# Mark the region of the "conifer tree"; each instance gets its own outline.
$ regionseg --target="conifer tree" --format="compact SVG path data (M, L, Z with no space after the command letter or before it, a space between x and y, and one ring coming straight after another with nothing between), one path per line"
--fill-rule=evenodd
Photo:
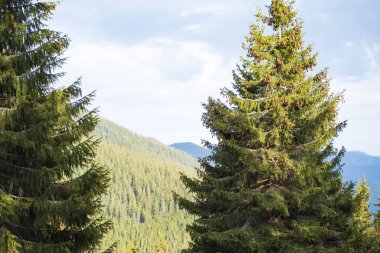
M168 249L168 246L166 241L161 233L158 233L157 240L158 240L154 246L153 252L156 253L167 253Z
M354 200L354 222L356 222L362 229L367 230L371 227L372 223L371 214L369 210L369 206L370 190L368 187L365 179L363 179L357 188Z
M376 247L376 240L375 230L372 219L371 214L369 210L369 205L370 191L368 187L365 179L363 179L356 189L356 192L354 200L354 209L352 227L353 235L351 239L352 248L357 249L357 252L376 252L378 251L373 251Z
M110 222L103 219L101 197L106 191L109 180L108 170L94 163L95 149L99 141L91 135L98 122L96 109L88 109L95 93L82 96L79 80L69 86L57 88L58 80L63 74L58 71L65 61L62 55L69 45L69 39L63 34L50 30L45 24L57 5L52 2L29 0L2 0L0 4L0 251L4 253L23 252L32 253L94 252L98 250L102 237L111 227Z
M203 116L203 123L217 139L217 145L206 141L205 145L212 150L212 155L200 161L203 168L198 171L199 178L182 177L183 182L194 196L194 200L188 200L175 195L180 206L198 217L188 228L193 241L187 252L210 253L214 252L233 253L266 252L349 252L351 232L348 228L353 216L353 183L344 185L342 181L340 161L345 149L338 150L333 147L333 139L345 127L346 122L337 123L338 105L342 98L342 94L333 94L330 90L327 68L316 72L317 55L312 53L312 47L304 45L301 20L296 17L293 1L272 0L267 15L261 11L257 14L258 24L252 25L243 47L246 53L234 74L233 89L222 88L222 94L227 101L210 98L204 106L206 110Z
M140 250L138 246L136 246L137 244L138 243L134 242L126 249L126 253L140 253Z

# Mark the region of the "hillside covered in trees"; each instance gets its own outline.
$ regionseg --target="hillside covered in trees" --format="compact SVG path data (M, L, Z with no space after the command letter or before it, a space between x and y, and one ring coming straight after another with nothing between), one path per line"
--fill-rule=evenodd
M97 161L110 169L112 179L108 193L104 200L107 215L114 220L114 228L106 240L107 245L114 241L119 241L118 252L132 252L132 249L138 249L142 252L166 252L177 253L182 249L186 247L189 240L185 227L187 223L191 221L191 217L183 211L179 210L172 198L172 190L186 195L186 191L179 179L179 172L194 176L194 168L199 164L193 157L150 138L143 137L133 133L106 120L102 120L96 131L96 135L102 138L97 154Z

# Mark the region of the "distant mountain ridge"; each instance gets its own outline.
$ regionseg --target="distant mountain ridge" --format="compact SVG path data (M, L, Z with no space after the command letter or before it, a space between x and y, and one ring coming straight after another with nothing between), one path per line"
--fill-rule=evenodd
M371 193L371 198L370 202L373 204L377 202L377 200L380 196L380 157L372 156L360 151L347 151L342 161L345 165L343 167L343 179L345 182L352 181L356 183L360 182L364 178L366 178L368 186L370 187ZM211 151L205 148L193 143L189 142L183 142L181 143L176 143L169 145L171 146L188 153L194 157L198 157L202 158L212 153ZM373 206L370 208L373 210Z
M174 148L185 152L191 155L196 158L203 158L211 154L211 151L208 149L198 145L191 142L179 142L181 143L176 143L169 145Z

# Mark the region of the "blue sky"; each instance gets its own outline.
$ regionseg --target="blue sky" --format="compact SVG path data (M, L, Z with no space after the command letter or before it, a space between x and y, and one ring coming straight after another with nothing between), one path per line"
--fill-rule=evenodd
M67 52L68 60L64 70L67 74L61 84L68 84L78 77L83 76L83 88L85 92L97 90L95 105L100 106L101 115L140 134L153 137L167 144L183 141L191 141L199 144L202 139L210 139L208 131L202 126L201 117L203 110L201 103L206 101L207 97L220 97L219 89L226 86L230 87L232 79L231 73L242 54L241 45L250 25L255 22L256 9L270 2L262 0L193 0L189 1L169 0L64 0L58 7L50 24L56 29L69 35L71 39L71 47ZM314 51L319 53L319 63L318 68L329 67L332 89L336 91L345 90L345 103L341 105L340 120L347 119L349 125L336 141L337 146L344 146L349 150L359 150L374 155L380 155L380 29L377 15L380 11L380 1L376 0L329 0L310 1L303 0L296 3L299 15L304 21L305 42L314 44Z

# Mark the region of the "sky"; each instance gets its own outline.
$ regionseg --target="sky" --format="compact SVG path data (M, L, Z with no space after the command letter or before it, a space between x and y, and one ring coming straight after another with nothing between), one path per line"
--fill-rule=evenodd
M189 141L200 144L202 139L211 139L211 135L202 125L201 116L204 111L202 105L209 97L220 98L220 88L232 86L232 72L243 53L241 46L250 24L257 22L254 15L259 7L264 9L269 0L137 0L63 0L58 6L49 26L68 35L72 42L66 54L68 58L63 70L67 73L60 83L66 86L82 76L83 90L86 94L96 89L97 95L93 105L100 107L100 116L113 121L139 134L155 138L166 144ZM304 21L305 40L307 44L313 44L314 52L318 52L318 70L328 66L332 90L336 92L345 90L345 103L341 104L339 120L348 120L348 126L335 141L336 146L380 156L380 27L377 15L380 11L380 0L321 0L317 1L305 0L298 0L295 5L300 18Z

